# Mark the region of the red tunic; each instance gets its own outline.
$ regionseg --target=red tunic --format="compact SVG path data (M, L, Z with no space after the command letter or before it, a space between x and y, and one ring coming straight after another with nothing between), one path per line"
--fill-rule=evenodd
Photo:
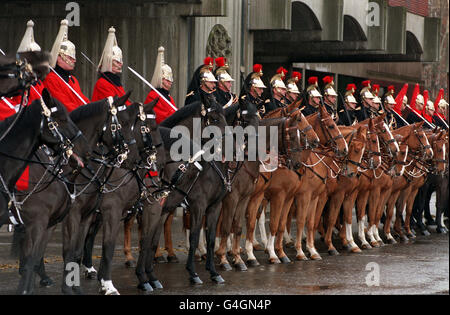
M154 109L156 116L156 121L158 124L165 120L168 117L173 114L176 110L174 109L153 90L148 94L148 95L144 103L145 104L147 104L151 102L155 99L159 97L160 98L158 102L155 106ZM174 107L175 105L174 100L170 95L170 102L171 102Z
M54 72L50 72L44 81L44 86L48 89L52 96L65 105L69 113L70 112L84 104L67 86ZM81 89L77 79L72 75L71 75L68 83L78 94L85 102L85 103L89 103L90 101L81 91Z
M110 82L106 79L102 77L100 77L96 83L96 84L94 88L92 99L92 103L106 98L110 96L116 96L120 97L124 95L125 95L125 91L123 87L122 86L118 86ZM131 105L131 102L127 100L126 105Z

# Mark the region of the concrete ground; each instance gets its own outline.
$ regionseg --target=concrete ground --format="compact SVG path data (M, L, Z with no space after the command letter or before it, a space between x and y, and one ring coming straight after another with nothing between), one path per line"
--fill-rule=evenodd
M335 241L336 248L342 253L338 256L329 256L323 243L317 238L317 249L324 259L320 261L295 261L295 250L287 248L286 252L293 262L289 264L270 265L266 254L262 251L254 252L261 265L245 272L231 271L219 271L226 282L222 285L213 284L209 279L209 273L205 271L204 262L197 262L197 271L204 284L199 286L191 286L188 281L188 275L184 267L187 257L184 238L181 227L182 221L181 217L175 217L173 230L175 250L180 262L175 264L171 263L157 264L156 273L164 287L163 291L153 291L152 295L220 295L225 294L229 295L320 294L449 294L449 235L436 234L435 230L431 228L432 236L417 236L416 240L364 251L359 254L350 254L341 248L339 241ZM9 253L12 234L3 227L0 231L0 295L14 294L19 281L17 261L9 258ZM60 294L61 274L63 269L61 255L61 232L59 226L48 246L46 254L46 268L49 275L56 281L51 288L39 288L39 284L36 280L36 294L48 295ZM137 279L133 269L127 269L124 264L123 247L123 233L118 238L112 270L114 284L121 294L130 295L141 294L136 287ZM86 294L98 294L99 286L97 280L88 280L82 277L81 284ZM97 237L94 252L94 265L97 270L101 253L101 232ZM133 253L137 259L137 234L135 226L133 232ZM379 285L369 286L377 269L379 270Z

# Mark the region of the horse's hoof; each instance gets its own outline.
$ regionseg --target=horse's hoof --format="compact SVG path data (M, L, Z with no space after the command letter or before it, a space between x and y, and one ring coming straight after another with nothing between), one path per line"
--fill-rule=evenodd
M216 276L211 277L211 279L214 283L218 284L222 284L226 282L225 281L220 275L216 275Z
M160 264L165 263L167 262L165 258L162 256L157 256L159 257L155 257L154 262Z
M350 245L351 244L346 243L348 244L343 244L342 247L344 250L350 251L352 249Z
M437 224L437 222L433 219L429 219L431 220L426 220L425 224L428 226L436 226Z
M154 280L156 281L150 281L150 284L154 290L155 289L159 290L163 289L163 287L160 281L158 280Z
M136 266L136 262L133 260L128 260L125 262L125 266L128 268L135 268ZM88 279L92 279L94 278L90 278Z
M429 236L432 234L427 230L421 230L421 235L425 236Z
M40 287L47 287L47 288L52 286L54 285L54 281L50 278L49 277L41 280L40 281Z
M176 255L172 256L168 256L167 258L167 262L170 263L179 263L179 260Z
M291 260L286 256L284 256L280 258L281 263L286 264L291 263Z
M339 252L335 249L330 249L332 250L328 250L328 254L331 256L335 256L339 255Z
M282 262L277 258L270 258L269 260L269 264L279 264Z
M372 249L372 246L368 243L364 243L361 245L361 249L365 250L370 249Z
M221 264L220 266L222 270L227 271L231 271L232 269L232 268L229 263L223 263L225 264Z
M196 254L194 257L194 261L197 262L201 262L202 261L202 257L201 256Z
M380 247L381 246L385 246L386 245L382 240L378 240L380 241L377 241Z
M371 241L370 244L373 248L379 248L380 246L377 241Z
M191 284L194 285L199 285L203 284L203 281L197 276L193 277L189 277L191 278L189 279Z
M140 283L137 287L138 289L144 293L149 293L154 291L151 285L147 282L143 283Z
M440 234L445 234L447 233L447 229L443 227L437 227L436 230L437 233Z
M96 280L97 278L97 273L96 271L92 271L90 272L86 271L85 274L85 278L91 280ZM131 268L130 266L129 268Z
M313 260L318 261L322 260L322 257L318 254L315 254L311 255L310 259Z
M260 265L258 261L255 259L253 260L247 260L247 265L250 267L256 267Z
M350 253L360 253L363 251L357 246L353 247L352 246L349 250Z
M412 233L408 233L407 236L409 239L414 239L417 237Z
M206 261L207 259L207 254L203 254L201 257L202 262L203 261Z
M397 244L397 241L393 238L389 238L391 239L387 239L387 243L391 245Z
M248 270L247 265L246 267L245 263L239 263L234 265L237 271L239 271L243 272Z
M408 243L409 239L406 235L401 235L400 237L400 241L403 243Z
M258 244L253 244L253 250L256 251L263 251L264 249L264 248L261 244L257 243Z
M304 255L297 255L296 258L297 261L308 261L309 259Z
M285 245L286 248L294 248L295 246L294 242L290 241L292 242L287 242Z

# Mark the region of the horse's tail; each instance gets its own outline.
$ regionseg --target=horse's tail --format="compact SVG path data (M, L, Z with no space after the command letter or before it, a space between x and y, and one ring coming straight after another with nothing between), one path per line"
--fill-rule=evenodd
M14 226L14 230L12 244L10 254L11 258L15 259L19 258L20 250L24 240L25 240L25 227L24 225Z

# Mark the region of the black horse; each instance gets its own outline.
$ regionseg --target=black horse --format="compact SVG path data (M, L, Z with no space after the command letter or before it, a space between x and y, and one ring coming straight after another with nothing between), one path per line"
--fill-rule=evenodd
M8 97L17 95L26 89L38 79L44 80L49 71L49 61L51 57L48 52L25 52L19 54L19 58L8 56L0 56L0 97L4 96Z
M45 177L47 170L39 165L32 165L30 171L30 180L35 183L44 182L46 187L29 196L22 196L26 199L23 205L23 217L25 224L25 230L15 232L13 247L20 246L20 269L21 279L18 290L19 294L32 294L34 287L34 271L38 272L42 279L40 285L48 285L53 282L45 273L43 258L47 242L57 223L61 222L69 212L73 211L81 203L89 198L88 192L92 189L98 190L98 185L106 172L103 164L98 165L90 161L83 169L75 172L69 167L63 167L63 173L58 176L62 181L49 180L49 176ZM120 149L126 146L120 142L129 141L131 138L130 115L124 111L114 114L114 109L121 108L130 94L121 98L117 98L112 102L104 100L82 106L70 113L71 118L82 132L90 148L108 150L104 154L104 160L115 164L117 159L123 160L123 153ZM122 125L121 132L117 132L117 124ZM47 157L43 154L39 154L41 161Z
M34 101L31 105L24 108L22 112L12 116L0 123L0 134L9 129L8 133L0 143L0 175L2 179L0 199L0 226L9 223L21 223L20 209L16 208L14 214L8 212L8 203L13 197L14 186L39 146L45 144L54 152L55 159L58 156L66 160L70 157L68 161L72 168L82 167L86 161L89 148L80 131L70 118L64 106L56 100L52 98L45 88L41 100Z

